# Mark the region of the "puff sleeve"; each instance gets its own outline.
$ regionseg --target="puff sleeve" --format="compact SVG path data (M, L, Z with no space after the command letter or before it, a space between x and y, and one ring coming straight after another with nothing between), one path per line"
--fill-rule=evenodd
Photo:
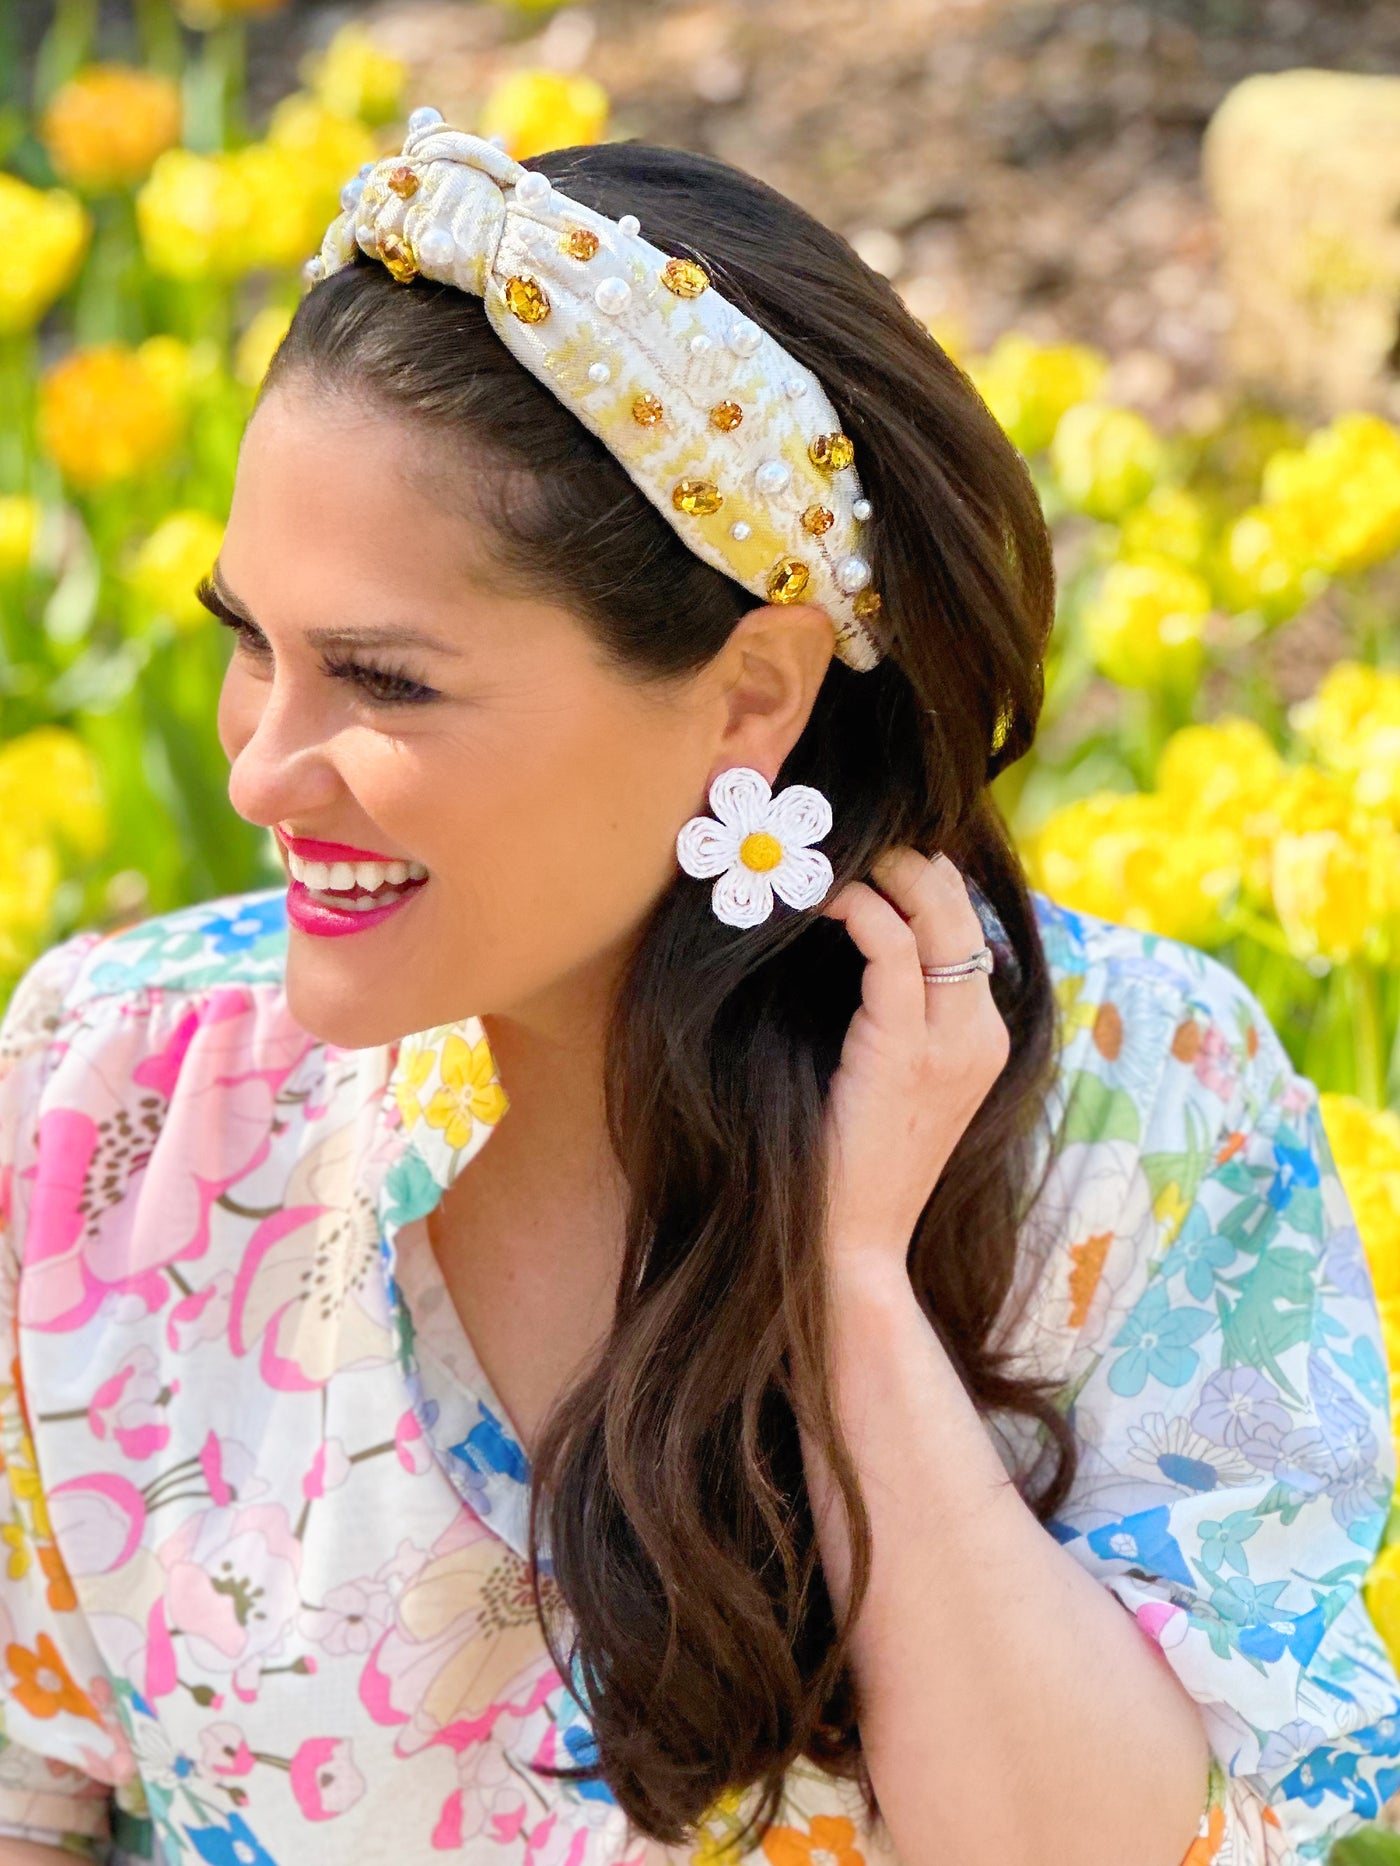
M41 1096L55 1044L61 1041L63 1003L79 965L99 934L82 933L45 953L22 977L0 1021L0 1456L0 1834L44 1843L90 1859L105 1859L111 1828L111 1785L130 1772L129 1752L112 1715L108 1678L52 1536L26 1405L16 1311L26 1212L27 1171L34 1154Z
M1321 1122L1315 1087L1297 1074L1255 999L1218 964L1191 954L1184 987L1151 973L1089 990L1079 1068L1067 1074L1064 1125L1040 1202L1065 1258L1049 1304L1072 1343L1060 1400L1080 1448L1079 1474L1048 1529L1131 1611L1200 1707L1214 1759L1202 1830L1186 1866L1298 1866L1324 1860L1334 1840L1361 1827L1400 1786L1400 1681L1358 1591L1382 1536L1396 1473L1381 1330L1369 1271Z

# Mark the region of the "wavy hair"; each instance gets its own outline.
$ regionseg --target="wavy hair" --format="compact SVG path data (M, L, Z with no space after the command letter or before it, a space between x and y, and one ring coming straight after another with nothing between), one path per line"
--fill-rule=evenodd
M606 1086L610 1136L629 1188L625 1257L605 1351L550 1411L534 1457L530 1532L537 1613L553 1659L588 1708L597 1754L565 1775L604 1780L636 1828L669 1845L687 1840L723 1791L757 1789L744 1837L759 1840L778 1814L785 1772L800 1756L857 1781L873 1816L878 1810L861 1750L849 1635L869 1578L870 1525L831 1396L824 1275L824 1101L859 994L863 962L841 925L818 913L780 914L741 934L714 919L706 888L679 874L648 915L612 1008ZM1015 957L992 980L1012 1054L928 1199L907 1253L912 1288L980 1413L1019 1413L1036 1430L1036 1469L1016 1480L1043 1521L1074 1480L1074 1442L1047 1386L1015 1375L991 1337L1015 1283L1019 1230L1034 1194L1035 1132L1055 1060L1054 1002L1029 894L988 785L1033 739L1055 594L1051 539L1027 468L964 374L847 243L775 191L718 161L655 146L617 143L557 152L535 163L566 195L614 217L635 212L656 246L703 262L723 294L819 376L852 439L875 515L867 533L889 653L870 673L833 661L778 781L814 783L834 801L835 826L824 843L840 887L895 842L947 853L994 907ZM303 297L262 388L297 377L410 421L457 453L502 562L530 586L571 606L627 678L668 680L705 665L756 598L693 554L603 446L496 339L479 300L421 276L405 286L362 252ZM800 1449L799 1420L834 1471L854 1558L849 1604L839 1623L822 1572Z

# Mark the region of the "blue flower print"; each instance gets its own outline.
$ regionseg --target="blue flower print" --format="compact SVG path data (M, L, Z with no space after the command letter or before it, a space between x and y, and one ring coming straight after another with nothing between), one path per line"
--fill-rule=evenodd
M1182 1387L1192 1378L1200 1359L1190 1345L1215 1324L1215 1319L1208 1311L1184 1308L1172 1310L1166 1286L1160 1279L1140 1298L1112 1343L1129 1349L1113 1363L1107 1382L1113 1392L1125 1398L1138 1395L1150 1377L1170 1387Z
M277 1866L275 1860L260 1844L240 1815L231 1812L226 1828L207 1827L186 1829L201 1859L210 1862L212 1866Z
M1290 1428L1291 1416L1281 1400L1278 1388L1255 1367L1236 1366L1214 1373L1202 1387L1190 1421L1192 1428L1211 1442L1242 1451L1252 1462L1269 1469L1279 1438ZM1268 1448L1260 1458L1253 1455L1250 1444L1264 1438Z
M1357 1337L1351 1353L1336 1351L1333 1356L1337 1364L1351 1379L1365 1400L1374 1407L1388 1409L1389 1376L1385 1362L1369 1336Z
M212 917L204 923L201 930L205 938L221 956L236 953L255 945L262 937L282 931L285 919L285 899L278 891L269 899L252 898L243 900L234 913Z
M461 1442L451 1447L452 1453L478 1471L501 1473L521 1483L529 1482L529 1467L522 1450L507 1433L502 1422L485 1403L479 1401L480 1420Z
M1210 1221L1200 1207L1196 1206L1190 1210L1174 1244L1162 1262L1160 1275L1165 1279L1184 1270L1184 1281L1191 1296L1198 1301L1209 1301L1214 1284L1216 1271L1227 1267L1237 1254L1235 1245L1214 1231Z
M1204 1568L1216 1571L1227 1566L1245 1575L1249 1572L1248 1558L1242 1545L1260 1529L1260 1520L1253 1510L1238 1510L1219 1520L1205 1520L1200 1523L1201 1546L1200 1561Z
M1121 1559L1148 1570L1157 1575L1190 1586L1195 1580L1178 1544L1169 1531L1169 1510L1165 1505L1126 1517L1090 1532L1087 1539L1094 1552L1105 1559Z
M1275 1663L1287 1650L1302 1667L1309 1663L1326 1628L1327 1616L1322 1602L1299 1615L1277 1606L1280 1595L1289 1584L1287 1580L1277 1580L1258 1587L1246 1577L1236 1575L1211 1591L1210 1602L1223 1621L1236 1627L1238 1649L1254 1659Z
M1268 1193L1268 1203L1276 1212L1286 1210L1298 1189L1316 1189L1321 1182L1317 1159L1307 1145L1301 1142L1292 1142L1281 1134L1274 1142L1276 1173Z

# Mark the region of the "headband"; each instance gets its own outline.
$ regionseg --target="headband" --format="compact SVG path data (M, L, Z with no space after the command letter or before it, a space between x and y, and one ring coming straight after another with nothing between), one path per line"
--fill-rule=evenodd
M769 603L815 602L833 619L836 655L854 670L871 670L883 653L873 629L882 607L860 539L871 512L854 466L854 449L817 377L724 299L695 260L669 256L644 239L634 215L614 221L560 194L544 175L511 159L498 145L446 125L439 111L425 105L411 112L401 153L367 163L342 191L341 207L303 273L310 286L351 261L357 244L402 283L420 275L482 297L488 319L511 353L601 440L695 554Z

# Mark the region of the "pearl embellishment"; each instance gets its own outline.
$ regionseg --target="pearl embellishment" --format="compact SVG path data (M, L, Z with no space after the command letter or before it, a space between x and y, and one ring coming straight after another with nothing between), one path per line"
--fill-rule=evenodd
M449 267L453 264L456 254L455 242L449 229L442 226L429 226L416 242L419 257L430 266Z
M860 522L868 521L872 517L873 508L869 500L863 497L855 501L852 508L853 516Z
M786 463L780 460L770 460L760 465L755 474L755 482L760 492L769 495L779 494L787 488L791 480L791 470Z
M836 567L836 578L841 588L848 594L855 594L867 586L873 574L870 564L863 558L858 555L852 555L843 559Z
M636 216L628 214L621 217L618 222L619 230L626 236L630 238L635 237L640 234L640 221Z
M547 176L537 171L531 170L522 175L515 185L515 195L517 200L524 205L539 205L548 199L552 192L552 184Z
M357 174L344 184L340 191L339 199L341 208L345 210L351 209L361 197L364 187L364 178Z
M708 353L713 347L713 340L706 332L700 332L691 339L690 348L693 355L700 356Z
M411 112L407 120L407 128L409 132L422 130L444 121L442 113L434 107L425 105L416 108Z
M751 535L751 527L746 521L738 520L730 527L730 536L738 542L746 541Z
M754 355L760 346L763 335L756 325L749 323L736 323L729 331L727 339L729 348L740 356L747 357Z
M611 370L607 364L601 361L595 363L590 366L587 373L590 381L599 386L607 384L611 378Z
M619 316L627 306L632 296L631 287L627 281L619 277L611 277L599 282L594 295L598 309L608 316Z
M313 284L319 281L323 273L322 262L319 253L309 258L305 263L302 269L303 280L309 285Z
M799 380L791 379L785 385L785 393L790 400L797 400L805 393L806 385Z

